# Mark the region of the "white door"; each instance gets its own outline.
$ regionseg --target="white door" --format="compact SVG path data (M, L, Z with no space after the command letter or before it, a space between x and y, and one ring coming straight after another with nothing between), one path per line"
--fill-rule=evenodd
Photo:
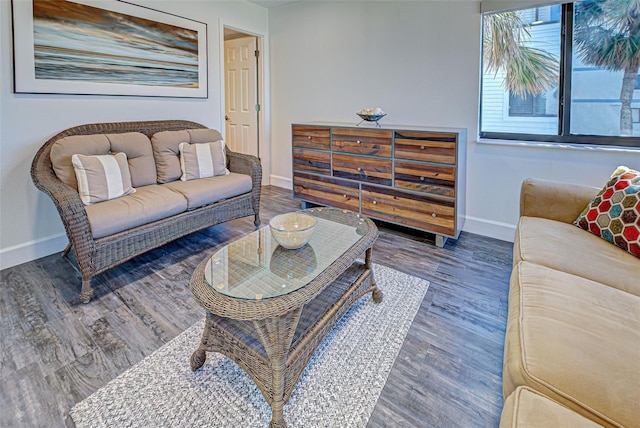
M226 143L231 150L258 156L257 101L257 88L256 81L257 77L256 44L256 37L248 37L225 41L225 101Z

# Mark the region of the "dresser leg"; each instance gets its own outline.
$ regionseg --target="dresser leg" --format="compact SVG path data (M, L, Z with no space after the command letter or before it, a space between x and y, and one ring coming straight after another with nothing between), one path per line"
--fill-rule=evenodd
M437 247L443 248L445 244L446 243L447 237L440 235L435 235L435 243Z

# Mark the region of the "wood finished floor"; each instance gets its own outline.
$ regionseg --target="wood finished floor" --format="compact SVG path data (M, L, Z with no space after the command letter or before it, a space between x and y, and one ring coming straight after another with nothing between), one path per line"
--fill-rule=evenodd
M189 279L194 268L208 253L253 230L252 219L246 218L213 227L157 249L96 277L93 282L97 297L88 304L79 304L80 275L70 263L57 254L0 271L0 427L57 427L74 426L68 415L71 407L176 336L205 315L194 301L188 288ZM374 247L374 262L429 280L430 285L371 417L367 427L497 427L502 406L501 374L512 244L464 232L457 241L449 240L443 248L434 247L432 235L414 232L379 224L380 236ZM263 191L261 217L264 225L275 214L300 208L288 190L266 185Z

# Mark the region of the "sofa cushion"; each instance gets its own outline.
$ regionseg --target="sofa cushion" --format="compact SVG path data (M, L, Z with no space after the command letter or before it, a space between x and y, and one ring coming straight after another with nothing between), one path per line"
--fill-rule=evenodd
M187 210L187 201L183 196L159 185L151 185L137 188L136 193L86 207L87 215L94 238L102 238L138 226L178 214Z
M96 155L90 156L75 154L72 157L72 162L77 179L78 185L78 191L83 204L88 205L121 197L136 192L132 185L126 154L122 153L117 153L113 155Z
M250 176L244 174L232 173L226 175L187 181L179 180L161 185L183 196L188 202L188 209L190 210L225 199L247 193L252 190L252 181Z
M584 209L574 222L577 226L604 239L609 242L640 258L640 172L632 170L626 167L619 167L612 175L611 179Z
M156 164L157 176L158 183L168 183L179 179L182 175L179 158L179 146L181 142L192 143L205 143L217 141L222 139L221 135L218 131L211 129L187 129L189 130L169 131L162 131L152 135L151 142Z
M518 225L514 243L514 265L521 261L526 261L543 265L602 283L636 295L640 297L640 260L627 252L605 241L570 224L536 217L521 217Z
M576 427L591 428L596 428L602 426L561 405L536 391L526 387L518 387L515 391L510 394L505 401L500 421L500 428L533 427L558 428Z
M147 136L139 132L129 132L117 134L102 134L76 135L63 138L55 142L51 148L50 157L55 174L64 183L77 190L77 183L71 160L72 155L76 154L89 155L102 155L121 152L126 154L129 166L133 188L157 183L156 168L150 141Z
M156 167L150 140L146 135L138 132L131 132L119 134L107 134L106 136L110 142L111 152L122 152L126 154L128 161L131 177L133 187L140 187L157 183Z
M519 386L529 386L590 419L606 425L640 426L640 373L638 359L640 352L640 297L574 275L526 262L520 262L512 271L503 371L503 391L506 398Z
M223 139L218 141L207 143L181 143L179 146L181 171L182 171L181 180L185 181L222 175L228 175L229 171L226 167L225 145Z
M78 189L77 180L71 159L74 154L91 155L105 155L110 153L110 143L105 134L97 134L95 135L77 135L65 137L56 141L51 147L50 158L55 174L62 182L76 190Z

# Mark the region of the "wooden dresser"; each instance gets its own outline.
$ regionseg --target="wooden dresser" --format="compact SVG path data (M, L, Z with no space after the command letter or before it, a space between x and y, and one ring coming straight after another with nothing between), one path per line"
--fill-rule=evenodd
M448 237L457 239L464 223L465 205L466 129L395 126L377 128L372 125L355 126L347 124L319 123L292 124L293 172L294 197L303 201L303 209L307 202L352 210L376 219L432 233L436 235L436 245L442 247Z

